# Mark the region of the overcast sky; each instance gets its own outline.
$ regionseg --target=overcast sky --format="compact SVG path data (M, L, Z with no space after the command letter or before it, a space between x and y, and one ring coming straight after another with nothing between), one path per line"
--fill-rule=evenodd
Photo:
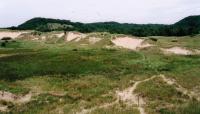
M143 24L150 23L171 24L187 16L192 15L200 15L200 0L0 0L0 27L14 26L18 25L31 18L36 17L43 17L64 19L81 22L94 22L111 21L115 21L125 23L139 23L137 24L145 23Z

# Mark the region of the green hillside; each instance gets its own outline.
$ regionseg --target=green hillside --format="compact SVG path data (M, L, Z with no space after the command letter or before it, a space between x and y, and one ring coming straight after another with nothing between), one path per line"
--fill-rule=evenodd
M127 23L107 22L92 23L84 24L85 23L72 22L68 20L51 19L45 18L34 18L22 24L15 28L13 29L28 30L36 30L44 32L46 32L58 30L73 31L77 31L85 33L94 32L106 32L122 34L127 34L137 36L183 36L187 35L198 34L200 30L200 16L189 16L180 21L176 23L171 25L153 24L131 24Z

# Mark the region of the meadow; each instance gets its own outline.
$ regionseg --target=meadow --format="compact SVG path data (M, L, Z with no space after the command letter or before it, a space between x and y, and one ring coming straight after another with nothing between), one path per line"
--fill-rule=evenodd
M26 39L18 39L14 42L8 42L6 47L0 47L0 90L9 92L16 95L22 96L31 93L32 97L30 101L26 103L17 103L0 99L0 106L6 106L9 111L1 112L0 113L19 114L45 114L43 113L53 114L58 113L63 114L84 113L83 109L90 110L85 112L93 114L139 114L141 113L137 105L130 106L120 100L116 103L114 103L117 99L116 95L116 91L121 91L131 86L136 82L142 80L155 76L163 75L168 78L175 80L176 84L172 85L168 84L159 77L140 83L137 87L134 93L139 95L145 100L146 104L142 106L147 114L200 114L200 102L198 98L200 95L200 54L188 55L164 54L159 48L169 48L175 46L185 47L192 50L200 50L200 36L168 37L154 36L142 38L154 46L142 49L138 51L114 47L110 40L112 34L107 34L102 36L98 34L98 37L102 37L103 40L95 44L80 45L87 42L83 40L79 42L64 42L62 39L54 41L53 39L48 41L34 41ZM191 99L190 94L185 94L177 89L179 85L193 95ZM112 103L114 105L101 106L108 103ZM151 40L151 38L157 38L156 42ZM106 48L107 44L114 48Z

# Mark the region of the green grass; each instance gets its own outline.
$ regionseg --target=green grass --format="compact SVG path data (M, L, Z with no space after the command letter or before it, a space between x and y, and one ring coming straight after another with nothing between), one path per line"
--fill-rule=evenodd
M125 49L108 49L103 46L108 45L112 45L109 39L113 36L107 33L103 34L99 33L97 34L89 34L92 36L99 37L103 37L104 39L95 45L80 46L80 44L87 41L72 43L66 43L61 40L56 42L54 38L49 41L54 43L40 41L17 40L16 42L10 42L6 48L0 48L0 90L5 90L17 94L25 94L30 91L42 93L38 96L35 96L33 100L27 104L19 105L15 105L11 103L10 109L12 114L30 114L53 113L57 112L57 109L62 109L67 114L73 113L84 108L90 108L104 104L116 100L114 95L116 90L122 90L130 86L131 86L131 80L142 80L154 75L163 74L174 79L185 88L197 91L196 88L200 87L200 79L199 75L200 67L200 55L183 56L179 55L165 55L158 49L160 48L178 46L186 47L190 49L199 49L200 40L198 35L192 38L188 37L176 38L178 37L158 37L158 42L154 42L149 40L146 41L156 45L155 47L147 48L140 51L133 51ZM146 99L148 104L145 109L151 114L178 114L179 111L184 114L198 114L199 109L199 102L195 102L190 100L177 91L173 86L169 86L160 79L156 79L140 84L136 92L141 93ZM136 108L124 107L120 105L115 105L108 108L98 109L94 111L94 114L114 114L123 113L127 114L132 113L137 114L139 113ZM51 94L56 93L64 94L64 96L56 96ZM178 39L178 42L170 42L174 39ZM7 56L1 57L1 55L9 55Z
M188 99L188 97L177 91L174 86L167 85L161 78L156 78L156 79L148 81L148 82L140 84L136 90L136 92L141 94L146 100L148 105L146 107L150 114L153 114L161 112L164 109L162 108L170 109L174 107L178 106L186 102L184 101ZM157 110L152 110L152 109L156 109Z

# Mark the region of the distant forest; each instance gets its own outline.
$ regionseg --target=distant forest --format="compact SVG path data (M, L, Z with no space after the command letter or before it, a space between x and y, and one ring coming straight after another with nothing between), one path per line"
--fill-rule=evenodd
M8 29L27 30L35 30L43 32L58 31L62 30L63 31L78 31L83 33L96 32L107 32L120 34L124 34L138 36L181 36L199 34L200 32L200 16L189 16L172 25L156 24L133 24L125 23L109 22L89 23L88 24L76 22L72 22L68 20L51 19L45 18L34 18L25 22L17 27L11 27Z

